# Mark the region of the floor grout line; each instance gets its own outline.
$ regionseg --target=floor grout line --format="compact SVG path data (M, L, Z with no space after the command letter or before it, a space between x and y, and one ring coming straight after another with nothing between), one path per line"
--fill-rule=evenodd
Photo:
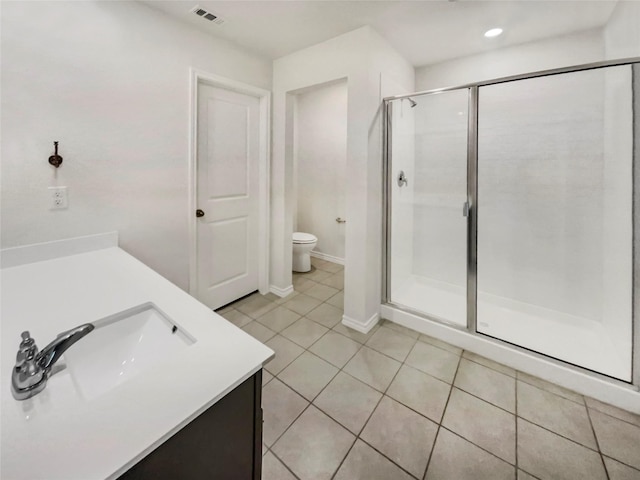
M633 423L609 414L596 408L592 408L587 405L585 396L579 394L586 411L596 443L596 449L592 448L519 415L518 406L518 382L521 382L579 405L576 400L557 393L530 382L518 375L518 371L514 369L515 377L497 369L468 357L463 353L467 350L461 349L459 354L455 353L450 350L423 340L420 334L416 337L407 333L390 327L386 325L387 320L383 319L379 324L379 328L369 334L353 331L364 336L363 342L356 340L345 333L335 329L341 325L340 320L330 327L308 317L307 316L325 304L338 310L344 311L344 305L342 308L327 302L338 295L344 293L344 288L338 288L323 283L328 277L320 281L308 279L318 285L322 285L338 290L335 294L324 301L311 296L307 296L321 302L303 315L284 306L285 302L277 304L272 300L268 300L278 306L280 306L300 316L291 325L303 318L322 326L327 329L322 335L307 347L301 345L278 332L274 332L273 338L278 335L302 348L302 352L293 359L268 381L265 386L275 378L306 401L306 406L277 438L270 447L265 446L267 451L274 455L296 479L300 479L283 460L275 454L272 449L309 408L311 405L324 415L328 417L345 430L354 436L354 440L349 447L331 476L332 479L337 475L359 440L395 466L413 478L418 478L361 437L361 436L385 397L401 405L416 414L437 425L437 429L422 478L425 479L429 470L441 429L444 429L492 456L514 467L516 475L520 469L519 462L518 435L518 419L521 419L590 451L596 451L599 455L608 480L610 478L593 424L591 417L591 409L608 416L636 427L639 427ZM442 425L445 417L454 387L488 404L514 416L515 424L515 465L510 463L460 434ZM374 390L380 394L380 398L357 433L355 433L345 426L338 420L314 403L341 372L358 382ZM431 378L447 384L450 388L439 422L430 418L401 401L388 394L389 389L404 366L415 370ZM464 359L513 379L515 383L515 402L514 413L456 385L455 383L461 364ZM281 379L279 375L307 351L338 370L316 395L310 400L301 394L293 387ZM344 368L361 352L364 346L398 363L399 367L383 391L379 390L345 371ZM420 369L407 364L406 360L419 342L458 356L455 374L451 382L447 382ZM356 343L358 347L352 355L339 367L310 350L316 344L322 340L330 331ZM368 344L375 332L384 326L396 333L403 335L414 340L403 360L399 360ZM220 308L227 312L235 310L255 321L273 310L268 310L258 317L254 317L243 312L234 307L235 302ZM344 269L337 272L329 272L314 266L315 271L320 270L328 273L332 276L340 274L344 275ZM636 468L616 460L627 467L640 471ZM297 296L305 293L294 290ZM254 294L249 294L240 300L244 300ZM258 322L263 326L271 330L268 325ZM533 475L526 472L533 477L538 478Z
M640 425L637 424L618 417L610 414L610 413L605 412L596 408L590 407L586 405L587 410L589 411L593 410L600 414L601 414L627 424L637 428L640 429ZM631 412L629 412L633 414L635 413Z
M340 470L345 461L346 460L353 449L359 438L360 437L356 436L353 442L342 459L339 463L335 470L332 474L330 478L332 480L333 480Z
M310 401L302 393L297 391L294 387L290 385L283 379L278 377L281 382L282 382L312 404L318 397L341 371L341 369L338 369L328 382L325 385ZM306 352L316 357L335 368L338 368L331 364L317 355L307 349L303 354ZM322 410L314 404L314 406L322 411ZM340 422L338 423L345 428ZM284 368L280 373L284 372Z
M290 468L283 459L282 459L274 452L270 449L268 449L268 450L293 476L296 480L300 480L300 479Z
M372 445L364 439L360 437L357 438L364 443L395 466L401 470L406 473L412 478L419 480L421 480L420 477L417 477L413 474L397 463L393 460L388 457L388 456L373 445Z
M295 423L308 409L312 404L312 402L310 402L305 398L300 395L308 404L294 419L276 439L268 448L275 454L275 452L273 452L273 448L278 442ZM287 388L291 388L279 379L277 380L281 381ZM295 394L299 395L296 391Z
M404 364L407 358L415 346L417 342L417 339L416 339L409 350L409 351L406 355L404 360L399 360L371 346L366 343L362 344L362 346L364 346L392 360L401 364ZM370 340L368 338L367 342Z
M499 457L485 448L477 444L458 433L443 426L442 427L442 422L447 409L450 398L454 388L457 388L462 391L470 395L503 411L510 414L510 415L514 415L514 419L516 424L516 432L517 430L517 418L521 418L526 421L541 428L572 442L585 448L588 448L593 451L594 450L560 434L549 429L541 425L539 425L523 417L520 417L516 414L496 405L484 399L462 389L455 385L454 385L460 366L462 359L462 354L458 356L458 362L456 368L456 372L453 379L451 384L442 380L418 369L416 370L435 379L443 382L448 384L450 389L446 404L443 410L443 414L439 422L433 420L422 413L415 410L409 406L404 404L403 402L392 397L387 393L391 385L395 379L401 368L406 365L410 368L414 368L404 362L400 362L385 354L386 357L394 360L400 364L400 368L396 372L393 377L391 381L385 389L383 393L370 385L355 377L347 372L343 370L346 366L357 354L362 348L366 347L384 355L382 352L379 352L371 347L365 344L360 344L359 348L342 367L338 371L321 391L310 403L314 405L318 409L337 423L343 428L353 434L353 432L347 428L339 421L323 410L318 406L313 403L315 400L335 377L341 372L370 387L382 394L379 400L369 416L358 433L354 434L356 439L343 459L339 466L334 475L338 472L340 467L344 462L356 441L359 439L364 442L368 445L375 450L385 458L401 469L406 472L406 470L401 466L378 450L367 442L360 436L366 427L379 405L382 400L385 396L389 397L390 399L399 403L410 410L432 422L438 424L438 430L434 439L434 443L430 454L428 460L426 469L424 475L426 475L431 459L435 445L440 429L443 428L448 431L452 433L484 451L489 454L502 461L509 464L509 462ZM517 469L517 436L516 439L516 465L510 464ZM288 384L278 377L278 379L290 388L295 391L299 394L294 388L289 386ZM410 351L413 349L419 340L415 339ZM517 380L516 378L508 376L514 379L517 389ZM291 424L290 426L297 421L298 416ZM410 475L415 478L410 472L407 472ZM329 332L325 332L324 336ZM516 405L517 403L517 396L516 398ZM339 334L341 332L335 332ZM305 400L307 400L304 396Z
M371 445L362 438L361 439L361 435L364 430L384 397L387 396L391 400L397 402L406 408L426 419L434 423L438 426L438 430L437 430L427 464L427 468L430 460L437 437L440 428L441 422L444 417L444 413L446 410L446 404L445 406L442 417L439 422L434 421L423 414L406 405L402 402L388 395L387 393L391 385L395 379L402 367L406 365L410 368L415 368L405 363L406 359L415 346L420 340L420 337L412 338L413 342L411 346L407 355L403 361L399 361L396 359L367 345L367 343L371 337L370 337L363 343L358 342L339 332L331 329L326 332L315 342L307 348L303 349L306 351L310 348L316 343L323 337L331 331L333 331L359 344L359 348L340 369L336 373L332 378L314 398L314 399L310 401L306 408L300 413L285 430L274 442L273 445L275 445L279 440L300 417L309 407L309 405L312 405L330 418L347 431L353 434L353 432L340 423L341 422L334 418L328 413L314 403L314 402L319 396L340 372L342 372L355 380L364 384L382 394L376 405L372 410L367 419L364 423L357 434L354 434L355 438L354 441L338 466L332 477L333 478L338 472L346 459L353 448L358 439L362 441L368 445L386 459L399 468L404 471L412 477L417 478L401 466L381 452L372 445ZM398 369L391 380L383 392L375 388L350 374L343 369L364 347L366 347L382 355L399 363L400 365ZM306 397L302 396L297 390L282 380L278 375L284 371L290 364L289 364L281 370L277 375L274 375L274 378L276 378L303 398L308 401ZM458 356L458 361L456 367L456 374L454 374L454 380L460 365L462 357L462 351L460 354L456 354L445 349L443 349L435 345L431 345L452 354ZM447 404L454 386L446 382L418 369L415 369L435 379L443 382L449 385L449 395L447 399ZM398 332L398 331L394 329L390 329L397 333L401 334L411 339L411 337L402 332ZM481 449L487 451L483 448L476 445L472 442L469 442ZM296 359L300 357L303 354L301 353ZM421 343L427 343L426 341ZM467 438L465 441L469 441ZM314 352L309 352L312 354ZM308 319L312 321L314 320ZM339 324L338 322L336 326ZM293 363L294 359L291 363ZM459 434L455 434L459 436ZM426 475L426 469L425 472Z
M630 465L621 460L615 458L609 455L603 454L602 455L603 459L608 458L629 468L640 473L640 468Z
M311 347L317 343L325 336L330 332L334 331L334 332L339 334L339 332L335 332L333 328L328 328L326 332L319 338L310 345L304 350L319 358L338 369L336 373L332 377L318 393L314 397L310 402L305 411L312 405L322 413L328 417L341 427L354 436L354 440L339 464L331 476L332 480L338 472L359 438L359 434L354 434L347 428L341 423L326 412L314 403L317 398L322 394L332 381L336 378L338 374L342 372L348 375L347 372L343 372L343 369L359 351L363 348L364 344L359 344L359 348L354 353L344 364L343 366L339 368L318 355L315 354L309 350ZM314 310L320 307L321 305L326 303L326 301L322 301L321 304L313 308L309 313ZM297 421L297 417L289 426L282 435L284 435L289 428ZM325 326L318 322L314 322L320 325ZM326 304L332 306L335 308L338 308L330 304ZM339 290L336 294L340 292L343 290ZM282 436L275 441L277 442ZM308 320L313 321L312 318ZM298 418L302 415L303 411ZM328 298L334 298L332 296ZM294 391L293 387L291 387Z
M573 443L590 451L600 454L600 451L591 447L589 447L575 440L565 436L542 425L536 423L532 421L527 418L520 416L516 417L546 431Z
M598 453L604 469L607 480L610 480L610 475L607 467L600 447L598 438L591 417L589 410L587 406L586 401L584 401L584 406L591 429L595 440Z
M495 404L488 400L477 395L472 392L470 392L452 382L452 386L465 393L469 395L499 409L511 415L517 416L515 413L506 409L505 408ZM517 402L517 397L516 399L516 404Z
M268 340L270 341L277 336L280 336L286 340L292 343L300 348L303 348L303 352L297 355L278 372L274 373L270 371L265 367L262 368L264 368L271 374L275 377L277 377L277 375L283 371L292 363L304 353L305 349L297 344L286 337L283 336L278 333ZM265 342L265 346L266 344L268 342Z
M515 374L513 376L505 373L495 368L489 366L485 364L479 362L471 358L464 356L464 352L474 353L467 350L463 350L462 355L462 357L466 360L474 363L475 364L482 366L491 370L494 372L498 373L513 379L517 381L517 378ZM479 356L481 356L477 354L473 354ZM514 372L516 371L514 368Z
M309 405L312 405L335 422L341 427L350 433L355 437L354 441L341 461L333 474L331 478L335 477L344 463L349 454L358 440L360 440L372 448L382 456L400 469L408 474L413 478L417 478L412 474L381 452L367 442L360 436L366 427L372 416L378 407L383 398L386 396L392 400L397 401L391 397L386 394L391 384L392 384L404 363L404 361L401 362L386 355L385 356L394 360L400 364L400 366L387 386L383 392L381 392L375 388L350 374L348 372L344 371L344 367L366 346L366 343L361 343L354 340L344 335L343 336L359 344L358 350L344 363L343 367L339 368L335 375L332 378L321 390L313 399L310 403L305 409L287 428L279 438L275 441L273 445L276 443L297 420L304 412L308 409ZM359 431L355 434L336 419L326 412L320 407L314 403L315 401L335 378L340 372L369 387L381 394L380 398L375 406L372 410L367 419L363 424ZM276 375L274 378L276 378L294 391L300 395L293 387L289 385ZM314 353L308 350L322 338L321 336L318 340L308 347L305 351L309 351L312 355ZM419 338L415 338L413 343L409 351L411 351L417 342ZM330 329L322 335L324 336L330 331L334 331L335 333L340 334L341 333L333 330L334 329ZM420 414L422 416L432 422L432 420ZM407 408L410 408L400 402L399 403ZM379 353L384 354L374 349L371 349ZM280 373L286 369L285 367ZM306 397L302 397L306 400Z
M574 391L567 389L566 390L577 395L581 397L582 402L576 401L576 400L557 393L528 381L524 378L519 377L521 376L516 376L516 380L543 391L554 395L562 398L566 400L570 401L575 404L582 405L584 404L584 395ZM550 383L551 386L556 386L560 388L565 388L559 385L556 385L543 379L539 377L535 377L534 375L526 374L543 382ZM517 373L525 373L523 372L517 371Z
M516 476L517 478L517 473L519 466L519 458L518 435L518 383L517 379L513 379L515 380L514 384L515 394L515 404L514 408L515 412L515 458Z
M514 467L517 471L518 467L515 464L510 462L490 451L486 448L477 444L465 437L460 433L455 431L450 428L440 424L441 429L445 430L467 442L488 454L504 463L508 464L509 466Z
M442 426L442 425L454 387L453 384L458 374L459 369L462 357L462 355L460 355L454 376L452 380L451 387L443 410L442 417L439 423L431 450L428 458L427 463L425 470L423 474L423 479L426 479L426 477L435 448L441 428L446 428Z
M454 377L451 384L431 375L416 368L416 370L435 379L443 382L449 385L449 392L442 416L439 422L433 420L422 413L415 410L401 401L389 396L387 392L401 369L405 365L410 368L414 368L404 362L401 362L370 347L365 344L360 344L360 346L357 350L344 365L343 367L339 369L331 379L314 398L310 401L294 388L278 376L281 373L292 363L304 353L304 351L308 351L313 355L326 361L312 352L306 349L288 365L281 370L278 374L273 376L296 393L302 397L305 401L309 402L309 404L291 423L279 437L274 442L272 446L276 444L279 440L300 417L308 409L310 404L312 405L330 418L347 431L355 436L354 444L352 444L333 475L332 478L336 475L342 465L358 439L364 442L385 458L404 471L409 474L414 478L416 478L414 475L407 471L401 466L364 440L360 436L364 430L383 399L386 396L392 400L397 402L406 408L428 420L436 424L438 428L427 463L427 465L423 477L426 476L436 442L441 428L443 428L493 456L498 459L507 463L505 460L497 456L483 447L466 438L458 433L441 425L452 393L454 388L456 388L469 394L480 400L485 402L510 414L517 418L517 415L489 402L486 400L470 393L454 385L462 360L462 354L458 355L458 360ZM341 372L379 392L381 396L376 405L373 409L365 422L357 434L355 434L341 423L335 418L314 403L314 402L340 372ZM391 381L383 392L373 387L343 370L346 366L365 346L377 352L386 356L386 357L394 360L400 364L400 366L394 375ZM309 348L319 341L323 337L333 329L329 329L315 342ZM415 338L410 350L411 352L419 340L419 339ZM516 460L517 458L517 443L516 445ZM538 425L534 423L534 424L544 429L544 427ZM516 427L517 425L517 419L516 421ZM556 434L556 432L550 432ZM334 365L334 367L339 368ZM441 349L446 351L445 349Z
M391 399L405 407L415 413L436 424L436 425L440 425L442 418L438 421L433 419L429 417L412 407L403 403L403 401L396 398L388 394L383 394L389 397ZM454 385L449 384L448 384L451 390L453 386ZM444 409L443 412L442 416L444 416Z
M525 473L529 476L535 479L536 480L541 480L540 477L534 475L529 472L522 469L518 469L517 471L516 469L516 477L519 470Z
M346 374L379 392L381 395L375 407L374 407L356 436L356 440L347 454L340 463L340 464L334 475L335 476L346 459L348 455L358 439L365 443L393 464L410 475L411 477L416 478L416 477L376 448L364 439L360 437L385 396L395 401L392 397L389 397L386 393L396 377L402 366L403 361L400 366L387 386L384 392L381 392L365 382L352 376L347 372L343 372ZM365 347L363 343L358 351Z
M352 432L338 421L314 403L314 402L343 369L340 367L331 379L309 403L301 413L291 423L272 445L275 445L295 423L310 406L312 405L323 414L327 416L342 428L354 436L354 440L347 452L331 477L332 478L336 475L342 465L353 447L359 438L359 435ZM308 401L307 399L281 379L278 376L278 380L289 387L303 398ZM328 329L318 340L308 347L310 348L333 329ZM362 349L363 345L361 343L358 349L345 364L345 365ZM336 366L316 355L307 349L304 350L323 360L336 368ZM346 371L344 373L348 375Z

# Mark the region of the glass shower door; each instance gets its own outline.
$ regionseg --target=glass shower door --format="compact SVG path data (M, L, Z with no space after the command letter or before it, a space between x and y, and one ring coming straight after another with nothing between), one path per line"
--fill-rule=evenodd
M632 79L631 66L617 66L495 84L479 88L478 146L477 331L543 354L626 381L631 381L633 144Z
M464 209L467 198L467 130L469 93L467 89L419 95L390 101L390 110L389 161L387 172L389 198L389 222L387 276L388 300L392 303L445 322L466 326L467 238L467 220Z

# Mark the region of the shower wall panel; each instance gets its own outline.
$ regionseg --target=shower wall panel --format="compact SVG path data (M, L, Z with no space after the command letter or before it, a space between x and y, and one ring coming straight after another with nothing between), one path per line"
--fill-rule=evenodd
M466 170L468 90L460 90L431 95L425 95L395 100L391 105L391 164L388 170L391 201L390 280L390 300L444 321L462 326L466 324L466 219L463 214L463 206L467 198ZM400 184L397 179L402 172L408 182Z
M631 381L632 323L632 185L633 125L631 77L630 66L618 66L493 84L479 88L478 154L478 194L477 331L494 337L626 381Z
M414 230L414 221L413 214L414 210L415 170L415 110L408 101L395 102L392 108L393 140L391 146L395 174L402 170L410 180L406 185L400 187L395 180L391 182L391 194L393 198L391 219L393 235L393 241L391 245L391 255L394 260L391 266L391 284L397 288L406 288L411 280L414 261L413 254Z
M466 287L466 219L463 215L463 206L467 196L466 162L467 150L467 112L468 94L467 89L417 98L415 140L416 161L415 186L413 271L415 275L462 288Z
M603 196L603 234L602 249L603 271L603 295L602 322L613 332L630 340L628 333L629 321L632 315L632 284L631 279L633 274L632 243L633 235L632 226L633 162L633 104L630 97L632 90L632 69L629 65L604 70L605 90L604 119Z
M602 317L603 233L604 99L604 79L601 70L539 78L481 87L479 95L479 166L478 263L479 293L485 293L597 321Z

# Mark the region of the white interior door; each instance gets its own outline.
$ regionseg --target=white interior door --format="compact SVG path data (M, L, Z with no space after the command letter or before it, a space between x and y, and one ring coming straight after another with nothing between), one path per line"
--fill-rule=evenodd
M197 217L197 296L200 301L215 309L258 289L259 211L259 98L199 83L198 89L197 201L197 208L205 215Z

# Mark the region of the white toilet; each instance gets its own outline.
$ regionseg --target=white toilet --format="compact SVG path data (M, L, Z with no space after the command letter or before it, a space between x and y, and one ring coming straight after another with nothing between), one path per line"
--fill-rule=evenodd
M293 253L292 270L295 272L307 272L311 270L310 253L317 244L317 237L308 233L298 232L294 232L292 236L293 244Z

